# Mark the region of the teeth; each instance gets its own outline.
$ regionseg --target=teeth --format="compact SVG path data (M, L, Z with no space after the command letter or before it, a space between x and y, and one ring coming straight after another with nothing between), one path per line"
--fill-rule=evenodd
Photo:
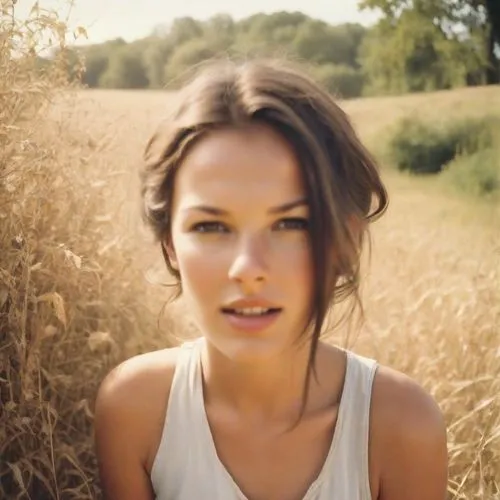
M246 308L236 309L233 311L237 314L244 315L261 315L266 313L270 310L269 308L255 307L249 307L251 308Z

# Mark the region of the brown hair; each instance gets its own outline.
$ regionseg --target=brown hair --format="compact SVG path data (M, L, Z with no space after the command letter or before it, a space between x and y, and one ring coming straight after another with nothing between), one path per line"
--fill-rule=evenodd
M353 296L359 306L359 279L360 257L367 226L364 222L371 222L386 210L388 197L374 160L358 138L347 116L328 93L298 69L282 62L259 60L239 63L225 61L211 64L204 68L174 97L177 103L170 116L163 122L147 144L142 175L143 215L162 247L168 270L178 279L178 296L181 292L180 274L171 266L163 245L170 237L171 212L175 175L188 149L209 131L221 127L245 125L250 122L262 122L271 126L286 138L295 151L299 161L310 208L310 238L314 272L314 288L307 328L303 332L312 331L311 346L303 402L305 407L309 384L321 331L328 311L333 304ZM361 230L353 229L352 220L360 221Z

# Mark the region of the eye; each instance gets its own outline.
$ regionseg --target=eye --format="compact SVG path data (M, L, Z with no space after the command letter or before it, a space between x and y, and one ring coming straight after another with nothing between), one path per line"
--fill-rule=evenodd
M308 230L309 226L309 221L305 218L287 218L278 221L275 226L277 230L299 230L301 231Z
M200 222L193 225L190 230L193 232L202 233L207 233L211 234L216 233L224 233L228 232L227 227L223 224L219 222L215 221L206 221L204 222Z

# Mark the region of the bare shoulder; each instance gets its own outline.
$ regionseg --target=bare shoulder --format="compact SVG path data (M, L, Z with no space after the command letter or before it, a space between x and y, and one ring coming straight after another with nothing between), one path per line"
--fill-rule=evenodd
M380 365L375 376L373 388L371 418L371 458L379 479L380 499L404 498L413 498L408 490L415 487L415 498L443 499L446 493L447 473L447 449L446 426L443 415L436 401L413 379L395 370Z
M384 366L380 366L375 377L373 389L373 402L374 412L373 417L376 422L383 424L383 428L391 434L403 431L405 436L410 436L417 433L420 438L434 434L441 434L445 428L443 415L436 401L416 381L400 372ZM389 423L391 427L387 427Z
M173 379L179 348L171 348L134 356L115 367L101 382L95 402L95 421L94 425L98 458L102 458L110 454L110 448L119 449L116 445L125 437L129 448L147 470L150 466L161 436L171 384Z
M135 356L124 361L109 372L103 380L99 388L97 400L99 402L110 400L124 404L128 404L130 393L134 394L134 402L133 406L137 406L137 398L149 399L151 392L168 388L174 373L179 348L169 348Z

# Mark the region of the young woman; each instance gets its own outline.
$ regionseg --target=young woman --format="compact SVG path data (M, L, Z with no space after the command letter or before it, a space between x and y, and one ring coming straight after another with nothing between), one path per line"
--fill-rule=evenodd
M256 62L214 65L206 68L175 97L176 108L154 135L146 148L142 192L146 218L160 242L167 264L200 331L200 338L177 347L133 357L112 371L100 386L95 413L96 446L103 490L108 500L376 500L442 500L446 497L447 469L446 431L441 413L432 398L408 377L349 351L319 340L331 305L349 297L357 299L360 255L368 224L386 210L387 196L375 165L344 114L328 94L300 72L274 63Z

